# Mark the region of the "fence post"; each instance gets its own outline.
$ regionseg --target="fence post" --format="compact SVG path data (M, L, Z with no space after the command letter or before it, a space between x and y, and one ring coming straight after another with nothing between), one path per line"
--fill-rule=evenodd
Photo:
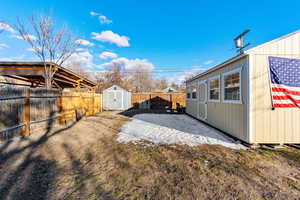
M170 108L172 111L173 107L172 95L171 93L169 97L170 103Z
M152 97L150 92L149 97L149 105L148 109L151 109L151 102L152 100L151 99Z
M26 137L30 135L30 88L25 88L25 94L24 103L23 118L24 128L22 134L22 136Z
M95 103L95 92L93 92L93 97L92 95L93 101L93 106L92 115L95 115L96 111L94 110L96 110Z
M61 90L58 101L59 115L60 115L59 118L59 122L62 126L65 122L64 118L63 103L63 93Z
M103 94L100 94L100 98L99 96L100 100L100 112L104 111L103 110Z

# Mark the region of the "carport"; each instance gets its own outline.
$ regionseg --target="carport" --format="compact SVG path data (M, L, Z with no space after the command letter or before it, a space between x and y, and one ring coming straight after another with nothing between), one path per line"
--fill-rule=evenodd
M18 85L34 87L45 87L45 79L48 78L44 76L45 72L45 63L41 62L0 62L0 76L8 77L22 82L21 84L15 83L10 83L2 81L0 83L5 84ZM71 88L75 88L79 89L82 88L86 88L91 90L96 87L96 83L93 82L61 66L47 61L46 66L47 70L51 70L53 74L52 81L52 87L58 89Z

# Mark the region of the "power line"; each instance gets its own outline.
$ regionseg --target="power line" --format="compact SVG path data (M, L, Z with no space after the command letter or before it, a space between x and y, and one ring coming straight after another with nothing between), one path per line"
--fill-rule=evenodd
M189 73L189 71L187 70L155 70L149 71L143 70L145 71L140 70L142 71L119 71L122 73L181 73L179 72ZM114 71L106 70L105 71L103 70L101 71L93 71L97 73L113 72ZM194 72L197 73L205 70L199 70Z

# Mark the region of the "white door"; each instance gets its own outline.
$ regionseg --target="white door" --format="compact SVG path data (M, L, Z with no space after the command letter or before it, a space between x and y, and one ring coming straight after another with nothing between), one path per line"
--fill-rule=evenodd
M122 110L123 105L122 101L123 103L123 98L122 91L109 91L108 93L108 97L107 106L109 110Z
M123 98L122 91L115 91L115 96L114 100L115 106L115 110L122 110Z
M114 109L114 103L115 95L113 91L108 91L107 94L107 100L106 105L107 109L112 110Z
M198 100L199 98L198 105L198 115L199 119L204 120L208 119L207 118L207 95L208 97L207 92L207 85L206 81L204 81L199 83L199 96Z

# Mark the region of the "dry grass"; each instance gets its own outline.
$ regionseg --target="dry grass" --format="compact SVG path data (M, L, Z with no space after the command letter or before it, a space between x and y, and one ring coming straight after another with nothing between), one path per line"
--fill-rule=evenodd
M212 145L203 145L196 147L191 147L179 145L166 145L154 146L117 143L115 139L120 128L129 118L113 113L103 113L83 120L69 129L56 133L54 131L45 137L36 135L31 141L25 141L7 144L0 146L0 199L53 199L296 199L300 197L300 151L289 149L277 151L264 150L250 151L240 151Z

